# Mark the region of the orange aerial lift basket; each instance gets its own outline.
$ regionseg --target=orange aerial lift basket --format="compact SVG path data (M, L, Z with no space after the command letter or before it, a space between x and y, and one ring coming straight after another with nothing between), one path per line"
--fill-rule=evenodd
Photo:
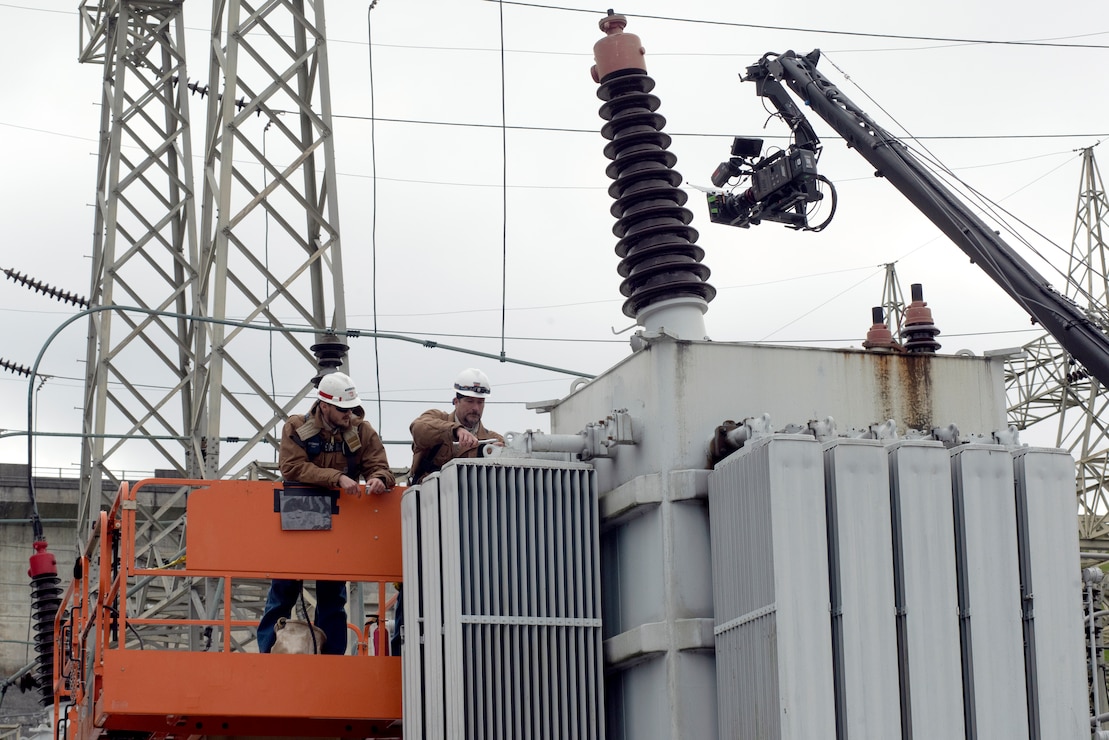
M281 482L152 479L121 487L111 509L102 513L78 561L55 623L55 736L79 740L94 740L103 736L164 738L210 736L401 737L401 657L387 655L386 615L393 602L387 598L387 584L402 580L400 505L403 486L381 495L343 496L337 500L329 531L284 531L275 501ZM253 639L257 618L243 619L241 591L253 593L256 612L263 587L273 578L341 580L375 585L377 614L362 625L348 625L355 636L354 655L257 654ZM148 553L137 558L136 543L156 541L159 535L153 510L185 506L185 556L152 565ZM161 609L151 610L138 592L157 586ZM197 617L197 603L216 604Z

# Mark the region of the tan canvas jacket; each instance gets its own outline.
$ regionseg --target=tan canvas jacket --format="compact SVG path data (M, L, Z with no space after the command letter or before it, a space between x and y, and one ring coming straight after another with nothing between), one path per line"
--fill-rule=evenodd
M339 442L339 434L327 435L318 421L314 409L309 415L296 415L289 418L283 429L279 456L281 473L286 480L321 486L337 486L340 477L347 472L348 459L341 445L336 444L337 449L332 452L322 452L310 461L303 443L322 431L325 441ZM351 451L357 455L358 473L362 479L380 478L388 490L395 485L395 478L390 471L386 453L379 434L367 420L354 416L354 425L342 435Z
M481 447L460 454L456 452L454 446L456 430L462 426L457 420L453 411L449 413L435 409L427 410L411 423L410 430L413 440L413 458L411 471L422 471L420 478L439 470L450 460L456 457L477 458ZM486 428L483 424L479 424L477 435L479 440L495 439L504 444L504 439L501 435ZM423 459L430 454L434 455L427 464Z

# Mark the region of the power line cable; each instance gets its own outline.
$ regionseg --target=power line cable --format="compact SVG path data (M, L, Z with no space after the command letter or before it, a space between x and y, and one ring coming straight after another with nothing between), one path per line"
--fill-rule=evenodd
M799 315L790 321L774 330L758 341L765 341L777 333L806 317L829 303L857 287L872 278L875 275L872 273L824 301L805 312Z
M502 281L501 330L501 355L505 357L505 345L504 336L506 329L507 275L507 174L506 84L505 79L506 71L504 37L504 12L503 5L499 6L500 75L500 100L502 159Z
M379 343L378 337L377 282L378 277L376 243L378 205L377 204L376 147L376 126L371 122L369 141L371 172L371 227L370 231L371 253L371 284L372 324L375 335L373 339L375 371L375 378L378 400L378 430L383 427L383 412L380 399L381 393L381 377ZM370 14L377 5L377 0L372 0L367 10L367 33L369 100L371 116L375 114L375 89L373 73L372 30Z
M1099 132L1044 134L934 135L919 135L913 138L918 141L983 141L1061 139L1099 139L1109 138L1109 131ZM467 128L502 128L501 124L491 124L456 121L396 118L355 115L333 114L332 119L360 120L375 123L389 123ZM507 124L502 127L508 130L597 135L596 128L580 128L513 125ZM89 142L98 142L95 138L70 134L38 127L32 127L0 121L0 126L53 136L76 139ZM502 187L498 184L462 183L376 176L380 180L396 182L483 187ZM733 139L735 133L691 132L666 131L672 137ZM513 188L573 189L595 189L595 186L561 186L544 184L540 185L508 185ZM337 172L344 177L366 178L375 176L356 173ZM776 136L763 136L764 140L789 139L788 135ZM826 135L824 139L840 139L835 135ZM274 111L279 115L287 111Z
M1072 49L1109 49L1109 45L1053 43L1055 39L1083 38L1104 35L1109 32L1095 32L1035 40L999 40L850 31L712 20L629 13L625 13L630 17L679 23L745 28L757 30L776 30L840 36L900 40L936 42L954 44L1027 46ZM577 8L525 2L517 0L485 0L502 6L507 5L585 14L596 16L598 11L592 8ZM377 44L381 47L408 48L417 50L472 51L488 52L494 50L478 47L443 47L416 45ZM68 15L73 13L69 10L60 10L7 3L0 3L1 8ZM559 52L528 49L515 49L508 52L521 54L584 55L579 52ZM727 54L708 54L704 52L688 52L689 56L741 56L737 53ZM328 38L330 44L361 44L361 41ZM185 27L189 31L210 33L210 29L198 27ZM652 56L662 56L667 54L652 51ZM882 49L864 51L888 51Z
M271 397L276 395L276 382L275 371L276 367L275 348L275 336L271 333L267 335L268 365L271 387ZM264 264L268 274L270 268L270 235L271 213L269 208L264 208ZM263 128L262 141L262 151L263 159L267 159L267 134L273 121L272 117ZM263 192L267 190L269 175L268 170L263 170ZM265 287L267 304L269 303L271 292L271 285L267 280ZM272 459L275 463L277 450L274 450Z
M1029 223L1003 207L957 175L954 170L943 163L931 150L924 146L887 110L846 73L836 62L825 55L825 59L848 81L902 130L908 140L917 142L920 147L915 153L923 165L928 167L937 178L949 181L953 190L961 192L966 199L977 205L981 213L986 214L1015 240L1034 254L1052 271L1092 303L1097 303L1084 286L1071 283L1070 276L1053 264L1022 234L1007 221L1005 217L1020 224L1050 245L1058 252L1069 256L1072 250L1064 247L1033 227ZM1008 198L1073 161L1076 155L1072 151L1068 153L1068 160L1009 194Z
M509 130L560 133L569 133L597 135L597 128L583 128L536 126L488 123L400 118L377 117L372 119L379 123L390 123L472 128L499 129L503 127ZM995 140L1073 138L1096 138L1109 136L1107 133L1072 133L1070 134L1013 134L981 135L923 135L915 138L921 140ZM734 139L735 133L693 132L674 132L667 130L667 134L673 137L694 137ZM353 120L370 120L369 116L336 114L332 117ZM763 139L789 139L788 134L779 136L764 136ZM837 135L827 135L825 139L842 139Z
M1109 49L1109 45L1077 44L1062 44L1045 41L1014 41L950 37L944 37L833 30L827 29L747 23L643 14L625 13L626 16L641 19L683 23L764 30L772 30L856 37L938 42L961 44L999 45L1084 49ZM526 2L519 0L484 0L498 4L586 14L593 16L600 15L596 9L588 8L577 8Z

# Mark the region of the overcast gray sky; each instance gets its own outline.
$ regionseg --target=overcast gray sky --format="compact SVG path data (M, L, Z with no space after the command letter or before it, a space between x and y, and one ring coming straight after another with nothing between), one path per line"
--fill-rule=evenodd
M601 373L629 352L619 284L596 88L589 75L598 21L611 3L581 2L561 6L472 0L380 0L370 14L366 3L345 0L327 5L348 324L431 339L585 373ZM1078 0L1053 13L1041 3L940 0L921 6L860 1L765 3L631 1L615 8L642 39L680 171L689 183L704 185L738 133L784 144L787 131L738 76L767 51L823 49L821 69L878 122L899 135L911 135L968 183L1063 248L1039 241L1038 250L1060 266L1070 245L1080 180L1079 152L1109 133L1109 99L1104 71L1109 61L1109 16L1102 1ZM718 294L705 318L712 339L859 347L883 288L883 264L895 261L902 286L922 282L946 352L1017 346L1035 337L1026 316L901 196L813 115L812 123L826 144L820 170L839 188L839 211L826 232L798 234L773 223L744 231L710 224L702 195L691 188L689 202ZM81 295L88 294L101 68L78 63L76 0L0 3L0 18L10 37L0 50L6 75L0 125L6 144L2 266ZM376 375L373 343L363 338L351 344L351 370L385 439L405 440L409 421L427 406L446 406L454 373L470 364L485 368L496 390L485 420L497 431L548 429L546 418L524 409L524 402L566 396L572 376L383 341ZM50 377L34 395L39 432L77 432L82 401L86 325L79 321L49 346L39 370ZM75 309L0 280L0 359L30 367L47 339ZM186 2L190 78L207 79L210 4ZM0 369L0 429L26 429L27 380ZM38 442L35 465L73 470L80 454L77 440L49 439ZM0 462L25 462L25 439L0 437ZM300 373L275 379L275 393L291 393L304 381ZM204 106L192 107L195 134L202 138ZM377 265L377 317L370 296L373 258ZM408 452L390 446L392 464L407 465ZM1054 283L1062 279L1036 263Z

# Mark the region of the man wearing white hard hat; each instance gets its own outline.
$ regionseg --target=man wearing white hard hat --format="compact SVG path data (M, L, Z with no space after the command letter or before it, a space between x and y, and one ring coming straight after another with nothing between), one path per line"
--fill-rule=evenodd
M488 429L481 423L485 402L491 394L491 385L485 373L478 369L468 368L459 374L454 383L453 411L449 413L435 409L427 410L411 423L413 459L410 474L410 484L416 484L428 474L438 471L451 459L479 457L485 444L504 445L503 436Z
M365 480L366 493L380 494L396 485L379 433L364 418L364 412L353 381L345 373L333 372L322 377L317 387L316 399L308 414L291 416L283 427L279 457L279 465L284 480L337 489L346 495L361 495L360 479ZM315 621L325 635L322 653L345 654L347 641L346 582L316 581L317 604ZM273 579L257 633L259 652L269 653L276 639L275 626L281 617L289 618L301 593L302 581Z
M491 386L487 375L479 369L469 367L459 374L454 383L453 411L448 413L437 409L427 410L411 423L413 459L410 470L409 485L415 485L428 475L439 470L453 458L478 458L486 444L505 445L502 435L487 429L482 423L485 401L491 394ZM392 654L398 655L402 649L404 630L403 593L402 584L397 584L398 595L395 607L395 627L390 649Z

